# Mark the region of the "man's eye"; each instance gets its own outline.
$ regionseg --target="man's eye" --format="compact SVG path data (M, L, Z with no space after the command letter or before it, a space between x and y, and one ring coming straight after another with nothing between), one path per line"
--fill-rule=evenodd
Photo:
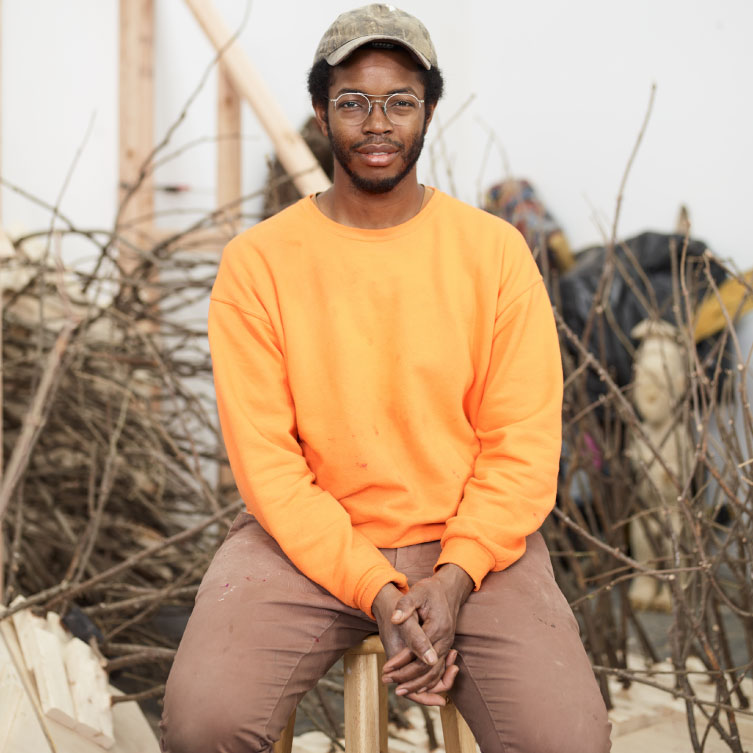
M344 100L339 103L339 107L342 109L359 109L364 107L364 104L362 102L353 100Z
M399 109L414 109L417 105L415 101L404 99L406 100L395 100L390 102L389 105L390 108Z

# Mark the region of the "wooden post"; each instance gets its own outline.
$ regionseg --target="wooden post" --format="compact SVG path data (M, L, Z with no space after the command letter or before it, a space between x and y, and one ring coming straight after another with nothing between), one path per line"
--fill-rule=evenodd
M440 715L443 729L444 745L446 753L477 753L476 742L472 732L452 701L448 698L445 706L440 708Z
M384 661L384 652L378 636L370 636L359 645L347 651L344 657L345 739L346 750L352 753L380 753L382 746L381 701L387 697L380 691L383 686L380 669Z
M313 154L299 133L290 126L284 113L274 98L261 77L244 53L237 40L227 45L233 35L210 0L184 0L216 49L222 51L222 60L235 88L250 104L275 147L279 160L303 196L325 190L330 186L330 182Z
M242 186L241 163L242 157L240 137L241 131L241 101L223 62L218 66L217 107L217 182L216 192L218 209L240 198L242 194ZM241 207L237 205L223 215L231 235L237 234L240 230L238 219Z
M0 484L3 477L3 424L3 358L2 354L3 334L3 289L0 283ZM3 542L3 526L0 521L0 605L4 604L4 578L5 556ZM2 11L2 0L0 0L0 113L2 113L2 40L3 36ZM4 233L2 229L2 187L0 187L0 244L5 240ZM0 176L2 173L2 124L0 119Z
M241 101L223 62L218 66L217 117L217 184L216 188L217 204L220 208L238 199L242 194L242 180L241 165L242 155L240 138L241 130ZM236 235L241 230L239 221L241 206L237 204L222 215L228 230L228 236ZM219 468L218 479L220 490L232 485L234 481L232 472L225 458ZM220 434L221 452L224 459L226 456L223 440ZM290 736L292 741L292 730Z
M121 200L129 189L138 182L140 169L153 148L153 53L154 15L153 0L120 0L119 115L120 125L119 148L119 175ZM153 179L151 175L143 179L136 193L131 197L120 218L122 224L140 218L144 218L138 226L123 234L138 247L151 236L154 201ZM123 274L128 276L139 263L138 255L121 248L119 254L119 261Z
M291 753L295 726L296 710L294 709L290 717L286 726L282 732L280 739L273 745L273 753Z
M2 105L2 46L3 33L2 12L2 0L0 0L0 114L3 110ZM2 175L2 121L0 117L0 175ZM2 224L2 189L0 186L0 227ZM1 326L2 316L2 299L0 296L0 338L2 333ZM0 449L2 446L2 421L0 421ZM2 473L2 454L0 451L0 476ZM2 405L2 391L0 388L0 409ZM2 569L0 565L0 584L2 580ZM0 352L0 367L1 367L2 363ZM0 369L0 376L2 373L1 368ZM3 592L0 588L0 594ZM2 414L0 410L0 418Z

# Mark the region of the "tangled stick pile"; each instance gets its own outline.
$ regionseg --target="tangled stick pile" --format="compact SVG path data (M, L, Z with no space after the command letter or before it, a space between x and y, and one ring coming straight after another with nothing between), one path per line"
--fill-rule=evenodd
M176 636L161 635L152 622L156 612L166 604L190 606L197 584L230 520L240 505L232 489L217 489L217 468L222 459L211 392L211 369L203 317L190 313L195 299L207 297L216 264L172 253L160 262L160 280L155 279L152 263L139 265L132 279L123 279L115 265L107 263L108 244L104 239L87 273L60 269L51 253L40 253L32 237L17 239L13 257L4 260L3 351L3 440L6 471L3 488L4 604L20 593L41 607L72 616L74 628L88 639L94 634L110 670L134 675L138 689L157 695L176 645Z
M648 278L639 268L627 276L644 292L646 324L632 332L617 333L631 349L637 366L633 383L619 387L602 348L605 334L619 328L607 294L615 272L616 248L606 247L606 260L585 333L577 336L556 311L562 342L566 386L563 419L566 471L561 478L558 506L543 528L554 558L555 572L577 616L605 696L608 676L667 688L666 678L652 674L651 667L668 658L672 665L671 693L685 701L690 737L694 751L700 751L712 727L732 751L743 751L736 720L750 717L750 699L741 687L742 678L753 676L753 421L750 407L753 390L753 314L748 313L753 300L750 278L727 270L727 285L737 289L735 307L718 307L722 297L711 270L712 255L688 256L687 243L670 241L673 264L673 300L660 302L664 311L670 310L676 327L661 320L658 302L651 301ZM722 326L713 339L697 344L699 311L717 305ZM699 690L710 685L715 689L715 703L699 702ZM668 610L664 620L638 609L648 607ZM589 396L589 378L600 381L599 397ZM646 667L629 660L629 653L642 655ZM705 302L698 301L700 287L708 290Z

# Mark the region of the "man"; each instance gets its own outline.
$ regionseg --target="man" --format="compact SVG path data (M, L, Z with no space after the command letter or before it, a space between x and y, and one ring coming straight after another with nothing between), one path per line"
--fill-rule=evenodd
M609 724L573 615L556 585L539 528L554 503L559 449L562 377L556 332L547 293L525 242L510 225L417 182L416 163L443 84L429 34L418 20L389 5L371 5L339 16L321 40L308 81L316 118L337 157L333 185L328 191L305 199L237 237L226 248L211 299L209 331L221 424L235 478L249 512L238 517L205 577L167 685L162 749L171 753L265 751L275 742L298 700L348 647L378 630L388 655L383 680L397 683L397 693L421 703L442 705L448 692L470 725L483 752L602 753L609 748Z

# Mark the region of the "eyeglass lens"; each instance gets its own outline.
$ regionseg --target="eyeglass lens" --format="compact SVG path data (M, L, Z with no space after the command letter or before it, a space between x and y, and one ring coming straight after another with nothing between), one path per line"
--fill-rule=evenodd
M415 96L405 93L392 94L385 99L376 97L371 101L373 106L381 107L387 118L395 125L403 125L412 122L419 113L421 102ZM370 114L370 97L365 94L353 92L340 95L334 102L334 108L337 116L343 120L353 124L362 124Z

